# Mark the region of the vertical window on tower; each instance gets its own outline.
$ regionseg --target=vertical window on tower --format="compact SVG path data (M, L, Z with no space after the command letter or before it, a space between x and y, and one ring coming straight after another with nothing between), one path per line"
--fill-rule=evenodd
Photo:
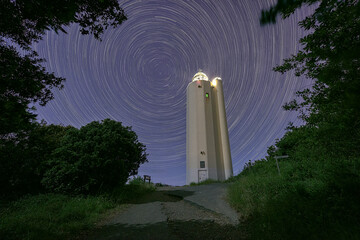
M205 168L205 161L200 161L200 168Z
M207 98L209 98L209 93L206 93L205 96Z

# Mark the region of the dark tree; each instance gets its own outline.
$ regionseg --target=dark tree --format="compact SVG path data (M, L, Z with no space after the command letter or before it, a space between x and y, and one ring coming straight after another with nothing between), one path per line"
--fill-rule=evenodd
M1 76L0 93L0 110L1 114L0 119L0 136L7 137L7 134L17 132L20 130L29 130L36 115L33 111L34 107L28 106L32 103L38 102L43 105L54 97L50 89L57 87L62 88L61 82L65 79L56 77L51 73L47 73L45 69L41 65L42 59L37 58L35 52L24 56L21 56L14 47L0 45L0 72Z
M311 5L315 3L321 1L319 0L278 0L277 4L271 7L267 10L263 10L261 13L261 17L260 22L261 24L276 23L276 19L279 14L283 17L281 18L286 18L293 14L296 9L299 8L304 5Z
M7 138L20 131L26 131L34 120L36 116L31 105L38 102L43 105L53 98L52 88L62 88L62 83L65 79L48 72L40 65L44 60L37 57L37 53L31 50L31 44L42 39L45 31L50 30L66 32L65 27L73 23L79 24L81 34L92 34L98 40L107 27L115 27L121 24L126 18L123 11L116 0L75 0L71 1L67 0L1 0L0 17L0 107L1 114L0 121L0 138ZM27 53L20 54L17 49L21 49ZM8 42L17 47L9 46Z
M294 69L297 76L303 75L314 80L312 87L296 93L302 100L294 100L283 106L287 110L300 110L300 117L306 122L307 126L317 128L319 132L319 140L330 149L340 154L359 155L360 131L360 36L360 3L356 0L325 0L321 1L307 0L279 0L277 5L267 11L263 11L261 20L263 23L274 22L279 13L285 18L295 11L295 9L303 5L316 3L314 13L298 23L305 30L310 33L299 41L304 48L295 55L285 60L283 64L274 68L277 72L284 73Z
M47 168L47 162L53 152L60 144L67 131L74 127L65 127L57 125L46 125L45 122L32 124L31 129L16 135L14 138L0 139L0 178L1 198L11 198L18 197L24 194L35 194L44 191L41 181Z
M299 111L299 117L304 121L304 125L299 127L290 126L287 133L270 148L268 160L271 164L272 156L288 154L289 158L283 161L283 169L289 173L284 182L291 184L282 195L284 199L269 205L272 213L266 217L265 223L253 221L258 225L270 226L263 231L260 227L259 236L267 236L271 239L291 239L285 235L290 233L295 236L294 229L301 229L294 238L305 239L313 238L324 239L359 238L360 200L360 71L360 4L358 0L278 0L278 3L267 11L263 11L261 23L274 23L278 15L286 18L302 5L312 4L313 13L298 23L308 34L300 40L302 50L285 60L283 64L274 68L276 72L285 73L293 72L298 76L302 75L313 80L312 86L297 93L298 98L286 104L283 109ZM283 212L283 218L277 222L273 221L280 212ZM279 196L275 193L270 197L275 200ZM291 187L296 191L288 191ZM284 226L281 231L278 226ZM295 213L288 215L291 211Z
M50 168L46 173L43 182L49 191L77 194L81 193L86 194L90 193L95 194L102 192L110 191L117 187L124 185L130 175L136 175L140 164L147 162L146 148L143 144L139 142L136 133L129 127L124 127L121 123L108 119L104 119L101 123L94 121L79 129L71 129L62 140L60 146L54 151L49 163Z
M64 27L68 26L73 23L78 24L81 28L81 34L93 34L95 38L99 39L104 30L110 26L115 27L121 24L126 18L123 11L116 0L50 0L1 0L0 30L0 36L6 38L10 39L22 47L29 47L32 42L37 41L41 39L46 30L52 30L66 32Z

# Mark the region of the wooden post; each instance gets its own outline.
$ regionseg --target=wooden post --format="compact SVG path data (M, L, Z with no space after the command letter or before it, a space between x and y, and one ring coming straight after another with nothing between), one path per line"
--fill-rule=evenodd
M151 180L151 176L147 175L144 175L144 181L145 183L147 179L150 184Z

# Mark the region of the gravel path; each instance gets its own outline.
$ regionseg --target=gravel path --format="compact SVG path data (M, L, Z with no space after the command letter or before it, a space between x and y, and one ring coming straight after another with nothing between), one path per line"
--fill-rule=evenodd
M110 221L106 223L106 225L121 224L136 225L140 225L153 224L161 222L167 222L167 216L163 213L162 208L162 202L150 202L152 203L139 204L133 205L119 215L113 217Z
M220 216L227 219L226 223L229 224L235 225L239 223L238 219L238 215L236 211L230 207L229 203L226 200L226 196L228 184L215 183L217 184L212 184L196 186L177 188L177 190L192 191L193 195L188 196L184 197L184 200L192 203L196 205L201 208L205 209L208 211L212 211L216 213Z
M217 213L198 206L187 201L182 200L178 202L170 202L162 203L162 211L167 217L169 221L209 221L217 223L221 225L231 224L228 218L222 215Z
M124 209L114 214L105 221L101 223L102 227L98 228L97 231L87 236L86 239L191 239L203 238L212 239L239 239L243 238L243 234L238 230L238 214L229 205L226 201L226 194L227 184L210 184L205 185L186 187L173 187L159 188L158 191L164 191L163 193L171 196L175 196L176 201L157 201L148 203L136 204L130 204Z
M210 185L205 185L185 187L176 187L159 189L159 191L166 191L167 194L183 197L183 200L174 202L155 202L131 205L127 210L123 211L118 215L114 217L106 223L106 225L121 224L136 225L149 224L153 224L170 220L190 221L191 220L209 220L223 225L228 224L234 225L238 224L238 216L235 210L232 209L226 200L226 192L227 184L208 184Z

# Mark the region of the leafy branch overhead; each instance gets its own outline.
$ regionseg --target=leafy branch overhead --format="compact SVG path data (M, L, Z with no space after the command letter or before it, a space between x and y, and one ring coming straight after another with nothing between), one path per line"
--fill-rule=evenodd
M93 34L96 39L99 39L101 35L109 26L116 27L127 19L123 11L116 0L76 0L72 1L54 0L50 1L46 0L18 0L14 1L2 1L2 8L0 18L0 36L8 38L23 47L28 47L32 42L40 40L44 34L46 30L50 30L66 32L64 28L73 23L77 24L81 27L80 30L82 34Z
M26 130L30 127L36 116L34 112L35 108L30 106L37 102L44 105L53 98L52 89L57 88L62 89L64 78L55 76L55 73L50 73L41 65L45 60L38 57L37 53L31 49L31 44L40 41L47 30L61 31L66 33L65 28L73 24L79 24L81 34L91 34L97 39L101 39L101 36L108 27L116 27L127 19L123 11L116 0L75 0L71 1L57 0L18 0L10 1L1 1L0 18L0 108L2 113L0 119L0 133L1 137L7 137L11 134ZM23 50L26 53L20 53L19 49Z
M294 13L296 9L300 8L304 5L310 5L320 1L321 0L278 0L277 4L271 7L267 10L262 10L261 14L260 23L263 25L270 23L276 23L276 19L278 15L281 15L284 19L288 17Z
M360 82L360 4L358 0L278 0L276 5L262 12L261 24L274 23L279 15L286 19L298 8L310 5L307 10L312 13L298 23L307 35L300 40L302 50L286 59L281 65L273 69L283 74L293 74L305 77L312 81L312 86L296 92L297 98L287 103L283 109L298 111L303 122L302 126L289 125L284 136L268 149L268 154L266 158L249 165L243 172L236 177L239 180L230 187L229 197L240 212L245 213L245 225L251 239L360 239L360 211L359 207L360 195ZM290 156L288 157L280 160L279 156Z
M2 45L0 45L0 72L1 76L0 95L0 109L2 113L0 119L0 135L13 132L17 132L20 129L27 129L31 121L36 115L30 111L29 104L38 102L42 105L45 105L49 100L53 99L53 94L51 91L53 87L61 88L63 87L62 82L66 79L57 77L52 73L47 73L45 68L40 65L44 60L37 57L37 53L33 51L25 56L21 56L14 47Z
M261 22L264 23L274 22L278 14L285 18L289 16L297 8L307 4L316 6L314 13L298 23L300 26L309 33L299 41L303 47L301 51L289 58L285 59L283 64L274 68L274 70L283 73L294 70L296 76L303 75L314 80L313 86L297 93L302 99L300 103L295 100L285 105L284 108L288 110L298 110L302 109L303 113L301 117L308 123L315 126L321 124L333 122L334 118L338 119L340 125L347 125L350 127L359 126L360 122L360 108L358 103L360 102L360 83L359 79L360 71L360 63L359 59L360 45L360 6L358 1L354 0L347 0L343 1L329 0L319 1L294 0L290 1L278 1L278 4L271 8L267 11L263 11Z

